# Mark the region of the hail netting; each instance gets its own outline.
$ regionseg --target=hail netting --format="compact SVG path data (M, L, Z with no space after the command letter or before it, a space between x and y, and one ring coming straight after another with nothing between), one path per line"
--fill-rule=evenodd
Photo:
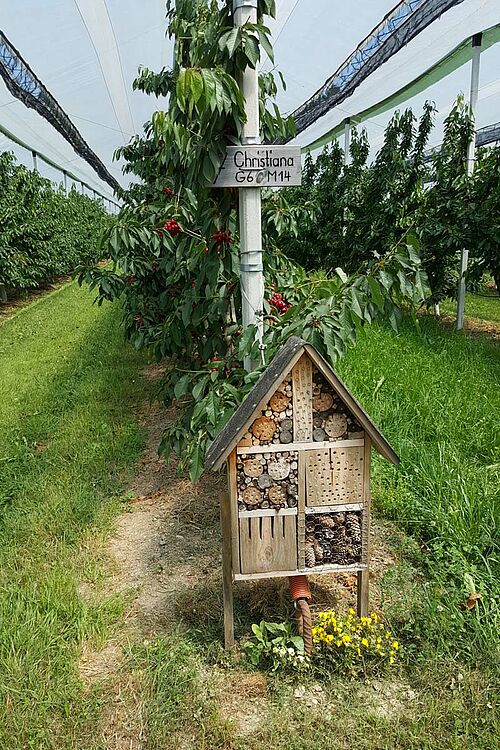
M93 152L77 129L54 98L12 45L1 30L0 33L0 73L12 95L23 102L27 106L35 110L47 120L72 146L77 154L83 158L108 185L116 192L119 188L119 183L108 171L97 155Z
M353 93L356 88L372 73L447 10L462 3L465 0L407 0L399 3L361 43L337 70L311 98L291 114L296 123L297 133L301 133L332 108L338 105Z
M479 147L485 146L500 141L500 123L496 123L477 130L476 137L476 146Z

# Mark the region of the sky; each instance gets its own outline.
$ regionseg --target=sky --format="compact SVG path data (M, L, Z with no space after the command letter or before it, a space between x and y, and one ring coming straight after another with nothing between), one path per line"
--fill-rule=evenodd
M132 82L140 65L157 70L170 64L172 53L170 41L165 38L165 0L19 0L15 4L2 1L1 8L2 30L48 88L113 175L124 185L129 179L121 175L120 165L113 161L113 151L141 129L154 110L163 108L166 103L132 90ZM275 66L283 71L288 84L287 91L280 92L279 103L284 112L290 112L313 94L395 4L394 0L277 0L278 19L270 22L275 44ZM349 115L353 115L414 78L471 34L500 22L500 0L465 0L456 8L449 11L371 76L340 107L326 115L297 140L303 145L325 132ZM111 191L48 123L11 96L0 79L0 123L23 140L110 197ZM478 128L500 121L500 44L483 53L477 121ZM431 145L439 143L444 119L457 95L469 89L470 63L407 103L418 113L426 99L434 101L438 109ZM380 147L390 112L366 124L373 152ZM31 166L31 155L0 136L0 149L12 149L23 163ZM57 171L40 163L40 170L50 179L58 179ZM269 60L263 60L264 70L274 67Z

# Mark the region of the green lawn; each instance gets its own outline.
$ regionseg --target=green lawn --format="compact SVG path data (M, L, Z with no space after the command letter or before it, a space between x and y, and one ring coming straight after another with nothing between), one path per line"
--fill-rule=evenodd
M115 599L89 604L76 593L83 568L92 575L93 556L85 551L85 542L109 522L120 489L119 474L130 468L142 446L142 437L131 414L131 406L141 398L140 368L144 360L124 342L119 326L121 312L118 307L93 305L90 293L74 283L28 307L0 326L0 747L5 750L58 748L93 749L99 705L99 693L85 693L77 674L76 663L80 643L105 639L110 626L120 615L122 605Z
M494 292L489 293L485 290L483 293L479 294L466 293L465 314L467 318L476 319L496 323L500 323L500 297ZM447 299L441 305L441 311L446 314L456 315L456 301Z
M500 528L500 350L499 345L444 329L429 316L419 321L419 329L407 323L397 335L386 327L373 327L360 337L358 344L339 365L341 373L401 456L401 466L393 467L380 460L376 462L374 492L377 507L423 544L422 562L432 580L421 591L411 631L420 644L451 654L459 654L484 664L498 648L500 581L499 552ZM473 586L482 596L479 606L471 615L463 606Z

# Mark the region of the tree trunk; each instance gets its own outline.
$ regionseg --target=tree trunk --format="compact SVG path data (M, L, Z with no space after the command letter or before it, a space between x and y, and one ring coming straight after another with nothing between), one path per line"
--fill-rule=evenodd
M492 271L492 275L495 282L496 287L498 295L500 296L500 268Z

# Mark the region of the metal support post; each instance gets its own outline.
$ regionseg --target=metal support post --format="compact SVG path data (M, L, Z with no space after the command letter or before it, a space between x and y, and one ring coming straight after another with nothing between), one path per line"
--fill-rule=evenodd
M63 171L63 177L64 191L66 195L68 195L67 176L67 175L66 171Z
M474 126L468 147L467 160L467 171L469 176L473 174L475 163L476 133L476 115L478 98L482 36L481 32L473 36L472 41L472 56L471 75L470 98L470 112ZM468 266L469 252L468 247L463 247L461 254L460 276L458 292L456 330L462 330L464 325L465 299L466 285L466 275Z
M33 167L33 171L38 172L37 159L37 153L34 151L32 151Z
M240 244L240 277L241 283L243 328L253 324L257 326L259 342L263 337L264 286L262 248L261 189L245 187L239 190ZM243 128L242 145L255 145L260 143L259 97L258 70L247 67L242 76L241 86L247 120ZM257 23L257 0L233 0L234 26L241 26L247 23ZM256 363L247 357L244 364L248 371L254 369Z
M350 118L345 118L344 123L344 165L348 165L350 162L350 153L351 131L351 123Z

